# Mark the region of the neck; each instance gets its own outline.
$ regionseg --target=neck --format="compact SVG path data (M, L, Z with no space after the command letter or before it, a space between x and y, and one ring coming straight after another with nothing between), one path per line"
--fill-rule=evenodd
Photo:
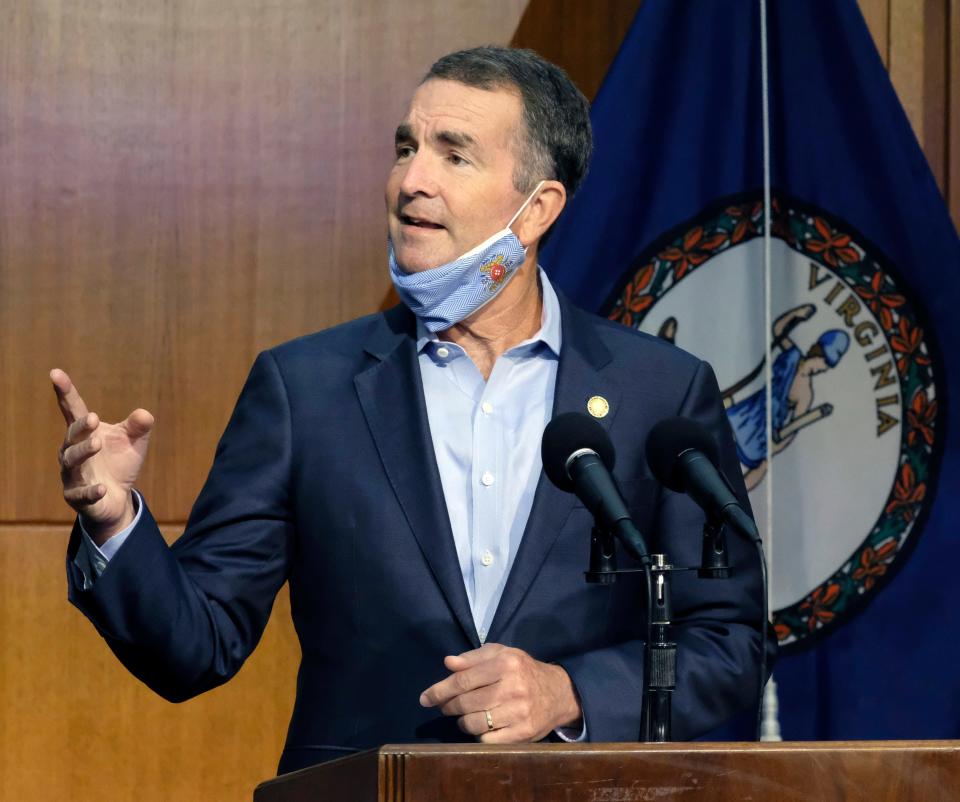
M541 328L542 314L542 295L539 283L536 248L530 248L525 261L510 282L496 298L467 319L440 333L438 337L461 346L476 365L485 379L489 378L497 358L515 345L531 337Z

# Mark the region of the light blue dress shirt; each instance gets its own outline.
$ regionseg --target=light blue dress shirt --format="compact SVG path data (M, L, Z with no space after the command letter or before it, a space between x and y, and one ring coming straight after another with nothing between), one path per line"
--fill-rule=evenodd
M480 642L485 640L521 540L530 513L541 468L540 446L543 430L551 417L561 341L560 310L555 292L541 270L542 304L541 329L533 336L499 356L487 381L462 347L439 339L418 322L418 356L431 435L465 588Z

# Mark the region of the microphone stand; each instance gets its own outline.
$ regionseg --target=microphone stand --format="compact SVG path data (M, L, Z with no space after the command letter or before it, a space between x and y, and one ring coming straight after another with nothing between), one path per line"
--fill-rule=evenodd
M649 612L650 639L645 650L645 682L642 736L645 742L664 743L672 740L672 696L676 686L677 644L669 639L669 630L672 614L669 579L673 566L668 563L665 554L653 554L650 572L653 578L653 597Z
M617 569L614 536L607 529L594 525L591 535L590 565L584 576L589 583L612 584L618 574L645 571L648 601L647 608L647 639L645 655L643 711L639 740L646 742L669 742L672 736L672 695L676 686L676 667L677 645L669 639L672 612L669 577L674 568L663 553L651 555L644 560L643 569Z
M670 586L670 574L675 571L696 570L701 578L722 579L729 577L729 565L723 521L710 517L704 522L701 566L688 568L672 566L664 553L645 556L642 569L617 569L615 536L605 528L595 525L591 534L590 565L584 576L589 583L612 584L618 574L643 570L646 576L647 594L647 636L645 660L642 722L639 739L644 742L664 743L672 740L672 695L676 688L677 666L677 643L671 640L672 610Z

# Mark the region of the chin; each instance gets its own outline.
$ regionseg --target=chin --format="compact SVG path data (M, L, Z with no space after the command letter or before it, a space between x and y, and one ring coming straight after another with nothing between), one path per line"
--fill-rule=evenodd
M423 272L434 268L444 263L443 257L436 257L415 252L411 252L412 249L395 248L395 258L400 269L407 273L412 273Z

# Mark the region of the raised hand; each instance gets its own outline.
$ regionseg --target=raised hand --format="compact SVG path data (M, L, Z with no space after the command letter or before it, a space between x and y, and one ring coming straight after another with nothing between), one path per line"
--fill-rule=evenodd
M85 529L98 545L130 524L134 518L132 490L144 461L154 418L145 409L136 409L122 422L114 424L102 422L97 415L89 410L67 374L55 368L50 374L60 408L67 425L66 433L58 454L64 498L68 504L82 516Z

